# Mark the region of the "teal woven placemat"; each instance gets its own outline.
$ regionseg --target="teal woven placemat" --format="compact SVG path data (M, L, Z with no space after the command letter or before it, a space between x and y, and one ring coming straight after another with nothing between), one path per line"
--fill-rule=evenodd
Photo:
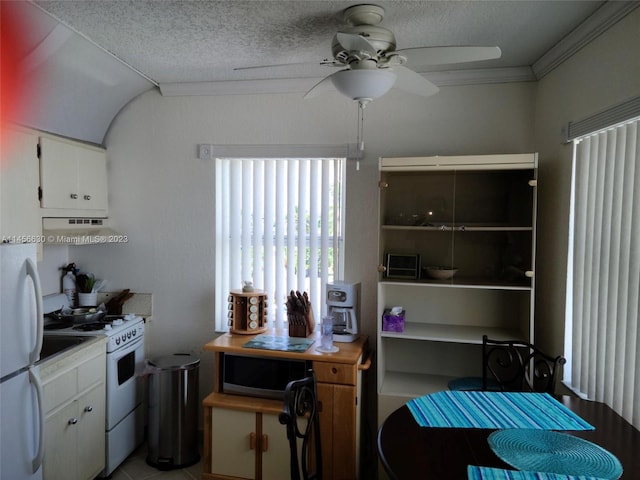
M591 430L595 428L547 393L498 392L477 391L443 391L410 400L407 405L419 425L425 427L503 429L518 428L556 430Z
M242 346L246 348L272 350L294 352L305 352L315 340L306 338L275 336L261 334L255 337Z
M528 471L541 471L569 475L581 475L592 476L608 480L617 480L622 474L622 466L615 456L601 447L591 442L568 434L542 430L513 429L497 431L491 434L488 438L489 445L496 455L506 463L518 469Z
M468 480L604 480L597 477L579 475L579 476L540 472L522 471L507 470L495 468L474 466L470 465L467 470L468 476Z

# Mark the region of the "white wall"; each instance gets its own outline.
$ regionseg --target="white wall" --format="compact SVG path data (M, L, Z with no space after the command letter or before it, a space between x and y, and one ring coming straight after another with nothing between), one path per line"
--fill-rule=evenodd
M129 288L133 291L154 293L153 320L148 327L150 357L176 352L189 352L201 356L201 396L211 391L211 354L203 354L202 345L214 337L213 304L214 279L213 160L197 160L197 144L341 144L355 142L357 106L335 93L304 102L301 94L165 98L153 90L134 100L116 118L107 136L110 214L119 230L129 236L128 244L70 247L69 258L101 277L109 279L112 289ZM435 97L423 98L393 91L368 106L365 113L366 157L357 172L354 163L349 163L347 175L346 249L346 280L362 282L362 328L375 347L377 259L377 161L379 156L528 152L533 150L533 115L535 84L513 84L443 88Z
M535 145L539 153L539 213L537 259L536 339L549 352L563 352L564 343L564 321L572 152L572 145L561 143L561 129L571 121L577 121L640 94L640 8L636 10L556 69L539 81L535 120L536 130Z

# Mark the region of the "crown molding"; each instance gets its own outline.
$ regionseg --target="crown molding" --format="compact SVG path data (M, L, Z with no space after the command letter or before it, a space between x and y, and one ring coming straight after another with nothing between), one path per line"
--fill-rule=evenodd
M561 40L535 62L532 66L536 79L540 79L557 67L638 7L640 2L636 1L607 1L587 19Z

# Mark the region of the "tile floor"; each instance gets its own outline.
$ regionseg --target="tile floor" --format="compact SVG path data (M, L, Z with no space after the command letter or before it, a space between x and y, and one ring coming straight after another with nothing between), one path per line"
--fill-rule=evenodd
M200 480L202 477L202 463L201 461L187 468L165 471L159 470L151 466L146 463L147 451L147 445L145 442L125 460L112 474L111 480Z

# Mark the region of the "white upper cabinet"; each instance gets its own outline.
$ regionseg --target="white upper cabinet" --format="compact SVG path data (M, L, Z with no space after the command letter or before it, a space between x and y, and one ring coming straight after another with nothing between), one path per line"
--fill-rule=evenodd
M41 193L41 207L47 210L42 212L43 216L53 217L62 216L102 216L106 217L108 208L106 158L106 150L101 148L65 139L48 136L40 136L40 171Z

